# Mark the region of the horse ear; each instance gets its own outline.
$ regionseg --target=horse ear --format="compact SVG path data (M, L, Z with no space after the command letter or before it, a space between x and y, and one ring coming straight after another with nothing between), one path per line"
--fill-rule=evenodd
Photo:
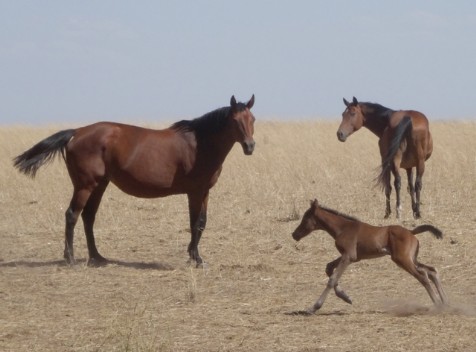
M247 104L247 108L250 109L253 107L255 100L255 98L254 93L251 98L248 102Z
M310 201L311 205L311 209L312 207L313 209L317 207L318 206L318 202L317 199L312 200Z
M346 107L347 105L347 108L350 104L344 97L343 100L343 101Z
M353 99L353 103L354 105L358 105L358 102L356 98L355 97L354 95Z
M233 109L235 107L237 103L235 98L233 94L230 100L230 105Z

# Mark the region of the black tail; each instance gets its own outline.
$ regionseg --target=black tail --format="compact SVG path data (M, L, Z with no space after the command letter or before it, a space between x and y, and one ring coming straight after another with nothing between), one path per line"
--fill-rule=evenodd
M409 116L405 116L396 127L394 135L389 148L387 154L382 162L381 171L377 178L377 184L381 186L382 189L385 189L386 185L390 183L390 175L392 163L395 156L404 138L407 134L411 130L412 126L411 118Z
M21 172L32 177L36 175L37 170L43 165L48 163L53 160L56 155L60 152L64 156L64 149L75 133L75 129L68 129L56 133L38 143L28 150L13 159L15 167Z
M435 227L431 225L422 225L418 226L410 231L415 235L424 232L431 232L437 239L441 239L443 238L443 234L442 231Z

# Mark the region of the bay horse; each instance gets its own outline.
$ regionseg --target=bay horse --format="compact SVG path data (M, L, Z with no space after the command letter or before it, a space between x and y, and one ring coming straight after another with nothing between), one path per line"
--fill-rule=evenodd
M40 167L54 159L55 155L62 154L73 185L73 195L69 206L65 214L65 240L64 259L71 264L75 263L73 247L74 228L80 215L83 221L89 256L88 265L99 266L107 264L107 259L100 255L96 247L93 228L97 210L107 186L111 182L124 192L133 196L145 198L153 198L186 193L188 199L191 239L188 249L190 260L196 262L198 267L203 261L199 254L198 245L207 220L207 207L210 189L215 185L221 172L224 161L236 141L241 144L244 154L250 155L254 152L255 142L253 138L255 118L250 110L254 106L254 94L247 103L237 102L233 95L228 106L217 109L193 120L183 120L175 123L166 129L156 130L112 122L101 122L75 129L69 129L58 132L43 140L14 159L14 166L22 173L34 177Z
M385 190L386 204L385 218L389 217L391 213L390 201L391 187L391 172L394 176L394 186L396 194L396 216L400 219L401 207L400 193L401 179L398 168L403 168L407 171L408 185L408 190L410 194L414 219L421 218L420 207L420 195L422 187L422 179L425 169L425 161L429 159L433 150L433 143L428 120L425 115L420 112L411 110L400 110L396 111L375 103L359 102L353 96L353 101L349 102L344 98L343 100L346 108L342 115L342 121L337 132L338 141L345 142L348 137L363 126L367 128L379 138L379 146L382 163L380 172L377 178L378 184ZM417 175L413 184L413 170L415 166Z
M447 297L441 285L437 272L435 268L418 262L417 257L419 249L419 242L415 235L420 233L430 231L438 240L444 236L438 228L431 225L421 225L411 230L398 225L378 227L362 222L355 218L322 206L315 200L311 201L310 207L303 216L301 222L291 235L297 242L315 230L324 230L335 239L335 245L341 256L327 264L325 272L329 278L326 288L312 307L301 313L308 314L313 314L321 308L330 290L334 289L336 296L348 303L353 304L350 298L339 286L339 280L345 270L350 264L365 259L371 259L389 255L394 262L413 276L424 286L435 305L447 304ZM429 281L432 281L438 291L440 302Z

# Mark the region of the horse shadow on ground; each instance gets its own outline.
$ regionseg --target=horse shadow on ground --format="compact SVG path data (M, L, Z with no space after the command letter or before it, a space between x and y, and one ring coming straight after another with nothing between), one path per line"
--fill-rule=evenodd
M320 312L312 313L306 310L299 310L295 311L286 312L283 314L290 316L304 316L308 317L315 316L343 316L351 314L350 312L336 311L324 312Z
M389 305L384 305L381 309L365 311L344 311L340 310L332 311L317 311L313 313L306 310L298 310L283 313L289 316L302 316L306 317L321 316L344 316L354 314L368 315L369 314L377 314L390 315L396 317L405 318L411 316L425 316L448 315L457 315L475 317L476 315L476 306L467 303L461 304L463 303L454 302L447 305L424 305L413 302L399 302Z
M73 267L79 265L87 265L87 259L76 259L76 263L72 265L65 262L65 260L39 261L33 261L21 260L6 262L0 261L0 268L13 267L19 267L36 268L57 266L58 267ZM141 270L161 270L163 271L174 270L173 266L169 264L156 262L131 262L119 260L108 260L107 264L103 266L114 265Z

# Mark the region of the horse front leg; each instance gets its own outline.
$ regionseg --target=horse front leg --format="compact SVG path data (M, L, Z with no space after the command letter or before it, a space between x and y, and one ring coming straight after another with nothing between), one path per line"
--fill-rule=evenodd
M334 290L337 297L343 300L347 303L352 304L352 300L350 298L345 292L344 290L340 288L338 282L334 285ZM329 278L331 277L335 269L338 265L340 263L341 257L340 257L327 264L325 272Z
M201 238L202 234L206 227L207 217L208 191L205 193L195 194L188 194L191 235L191 241L188 247L188 251L190 259L190 261L195 261L197 267L205 265L203 261L199 254L198 247L199 242Z
M338 285L338 281L342 275L344 271L350 263L349 258L345 257L341 257L337 266L333 272L329 279L326 287L318 299L313 306L306 310L306 314L313 314L322 307L323 304L330 290L334 288Z

